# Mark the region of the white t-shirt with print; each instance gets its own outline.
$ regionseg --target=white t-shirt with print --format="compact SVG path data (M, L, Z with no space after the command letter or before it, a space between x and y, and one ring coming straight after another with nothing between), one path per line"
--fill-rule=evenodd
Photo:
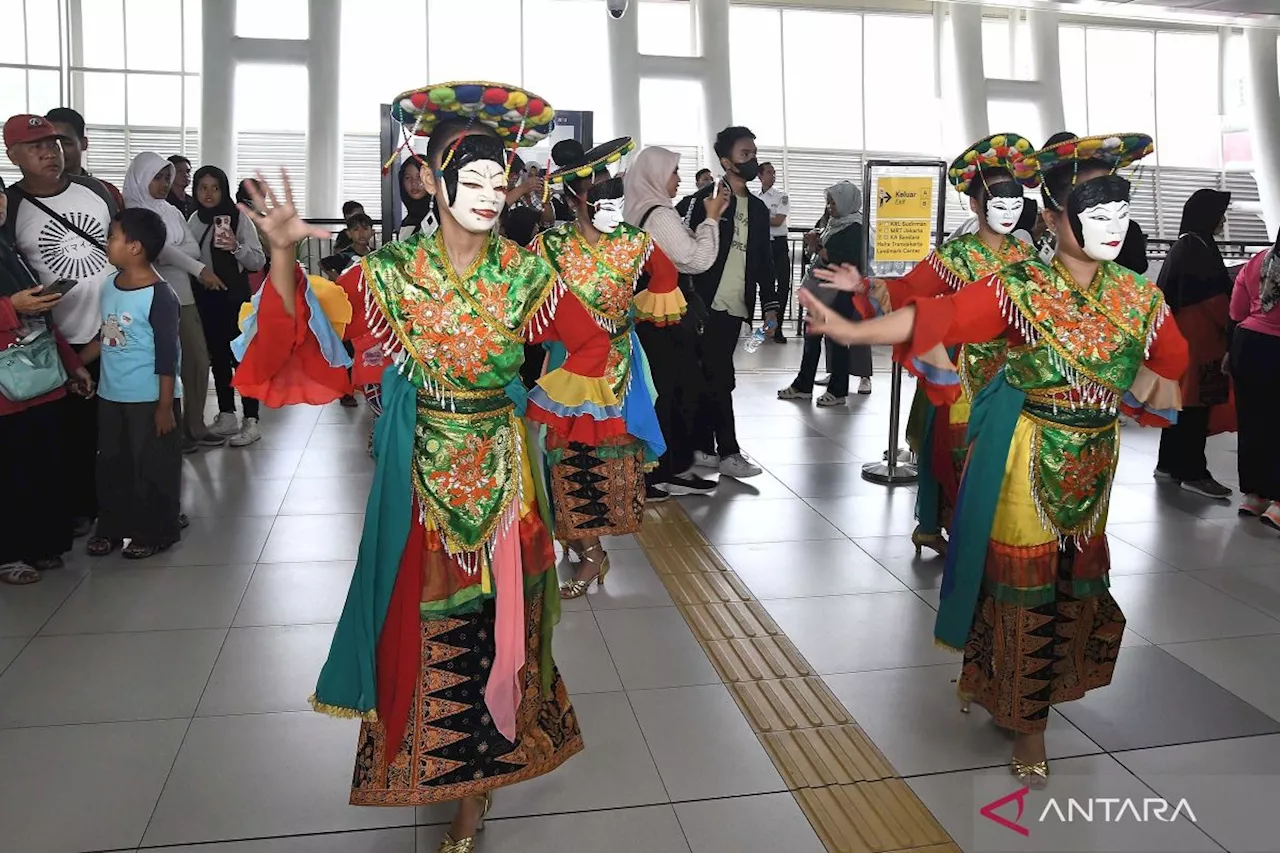
M74 345L86 344L95 337L101 324L99 301L103 281L115 271L103 252L28 200L24 199L17 205L15 227L17 249L42 285L49 285L62 278L76 279L78 283L54 308L53 317L63 335ZM39 198L41 202L96 239L105 248L110 219L107 203L92 190L74 182L57 195ZM11 208L8 215L13 216L16 212Z

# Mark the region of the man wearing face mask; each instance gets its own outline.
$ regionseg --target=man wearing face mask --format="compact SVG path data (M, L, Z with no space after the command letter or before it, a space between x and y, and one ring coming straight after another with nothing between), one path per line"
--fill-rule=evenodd
M962 712L974 701L1014 735L1010 771L1024 787L1043 788L1049 783L1044 734L1054 706L1112 682L1125 625L1124 615L1108 590L1110 562L1105 526L1120 447L1118 415L1123 413L1143 425L1166 426L1175 420L1180 403L1178 381L1188 365L1188 348L1157 286L1115 263L1128 229L1130 183L1116 173L1152 151L1151 138L1140 133L1076 139L1028 155L1041 168L1047 225L1057 234L1055 257L1023 260L952 294L910 301L900 310L864 323L850 324L805 294L813 328L846 344L900 344L895 357L920 376L935 403L955 403L963 386L943 347L1006 338L1009 344L1005 365L974 402L974 438L964 473L961 499L954 514L934 638L942 645L965 652L958 688ZM845 283L856 287L858 275L844 274Z
M929 298L955 292L1008 266L1032 258L1035 248L1012 235L1024 209L1024 189L1039 185L1039 177L1029 156L1033 147L1028 140L1014 133L1001 133L975 142L954 160L949 171L949 182L966 198L978 224L975 231L947 241L901 279L865 279L853 303L865 319L902 308L911 298ZM1004 365L1007 345L1003 338L985 342L967 343L950 349L948 356L960 365L961 396L953 405L936 405L919 400L907 429L909 440L922 461L916 511L919 524L912 538L918 554L925 547L945 554L947 543L941 532L949 527L968 450L967 435L971 402ZM831 283L838 277L838 270L819 270L816 276Z
M636 321L665 325L679 322L686 309L675 267L643 230L622 222L624 180L610 175L610 167L635 146L631 138L623 137L585 151L575 139L556 143L551 154L557 168L546 180L561 185L575 215L574 221L547 231L537 237L532 249L552 266L568 291L561 299L578 301L610 339L605 357L608 393L621 409L623 431L549 429L546 443L557 536L579 559L575 578L561 586L561 597L580 598L597 579L602 585L610 564L599 537L638 532L645 502L666 499L668 493L645 484L644 470L656 465L665 448L648 382L645 355L633 326ZM567 362L564 344L549 344L548 369L553 370ZM647 288L635 292L642 274L647 274ZM590 488L583 488L583 477L590 477Z
M728 127L718 134L714 148L725 174L723 179L731 191L728 205L720 221L720 242L717 260L706 272L691 277L694 289L710 310L701 334L699 352L707 387L695 424L695 466L715 468L728 477L745 478L759 475L762 470L743 453L737 441L732 396L735 385L734 356L743 325L751 323L758 293L765 315L765 335L772 335L778 326L778 304L770 232L770 212L765 203L747 190L747 184L758 176L755 137L747 127ZM693 229L707 216L702 201L714 190L714 183L682 201L677 209Z

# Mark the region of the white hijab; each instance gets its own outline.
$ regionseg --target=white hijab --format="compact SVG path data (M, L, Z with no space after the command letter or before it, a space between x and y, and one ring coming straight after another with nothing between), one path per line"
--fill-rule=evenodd
M181 212L166 200L152 197L149 190L150 182L161 172L167 170L173 172L175 168L173 164L157 153L147 151L137 155L127 170L122 194L126 207L147 208L159 215L166 225L167 243L171 245L181 244L187 230L187 224Z
M628 169L624 177L625 200L624 205L624 220L636 227L647 212L657 207L672 208L674 203L667 191L667 183L679 164L679 154L657 146L649 146L642 150Z

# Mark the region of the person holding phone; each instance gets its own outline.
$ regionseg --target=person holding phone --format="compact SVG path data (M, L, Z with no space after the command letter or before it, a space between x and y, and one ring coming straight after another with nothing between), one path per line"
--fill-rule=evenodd
M232 381L237 364L230 344L240 333L238 322L241 308L252 297L248 274L263 269L266 259L257 230L251 220L239 211L231 194L228 177L220 168L206 165L197 170L194 176L196 209L187 222L199 247L201 263L213 270L225 286L224 290L198 289L195 294L211 364L219 410L211 427L213 433L228 439L232 447L248 446L260 440L259 403L254 398L242 398L243 421L237 421L235 395Z

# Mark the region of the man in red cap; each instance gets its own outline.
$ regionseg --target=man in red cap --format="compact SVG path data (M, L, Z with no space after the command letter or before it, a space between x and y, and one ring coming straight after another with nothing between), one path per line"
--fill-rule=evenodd
M105 250L109 224L118 207L102 184L95 179L66 174L62 135L49 120L41 116L22 114L11 117L4 125L3 138L9 160L22 171L22 179L7 190L8 217L3 227L41 284L46 287L66 278L77 282L53 308L53 318L68 342L79 351L97 337L101 322L99 299L102 284L114 271ZM78 534L87 534L96 515L96 488L95 477L97 442L96 400L78 397L66 400L65 442L70 496ZM96 361L85 365L97 383L99 366Z

